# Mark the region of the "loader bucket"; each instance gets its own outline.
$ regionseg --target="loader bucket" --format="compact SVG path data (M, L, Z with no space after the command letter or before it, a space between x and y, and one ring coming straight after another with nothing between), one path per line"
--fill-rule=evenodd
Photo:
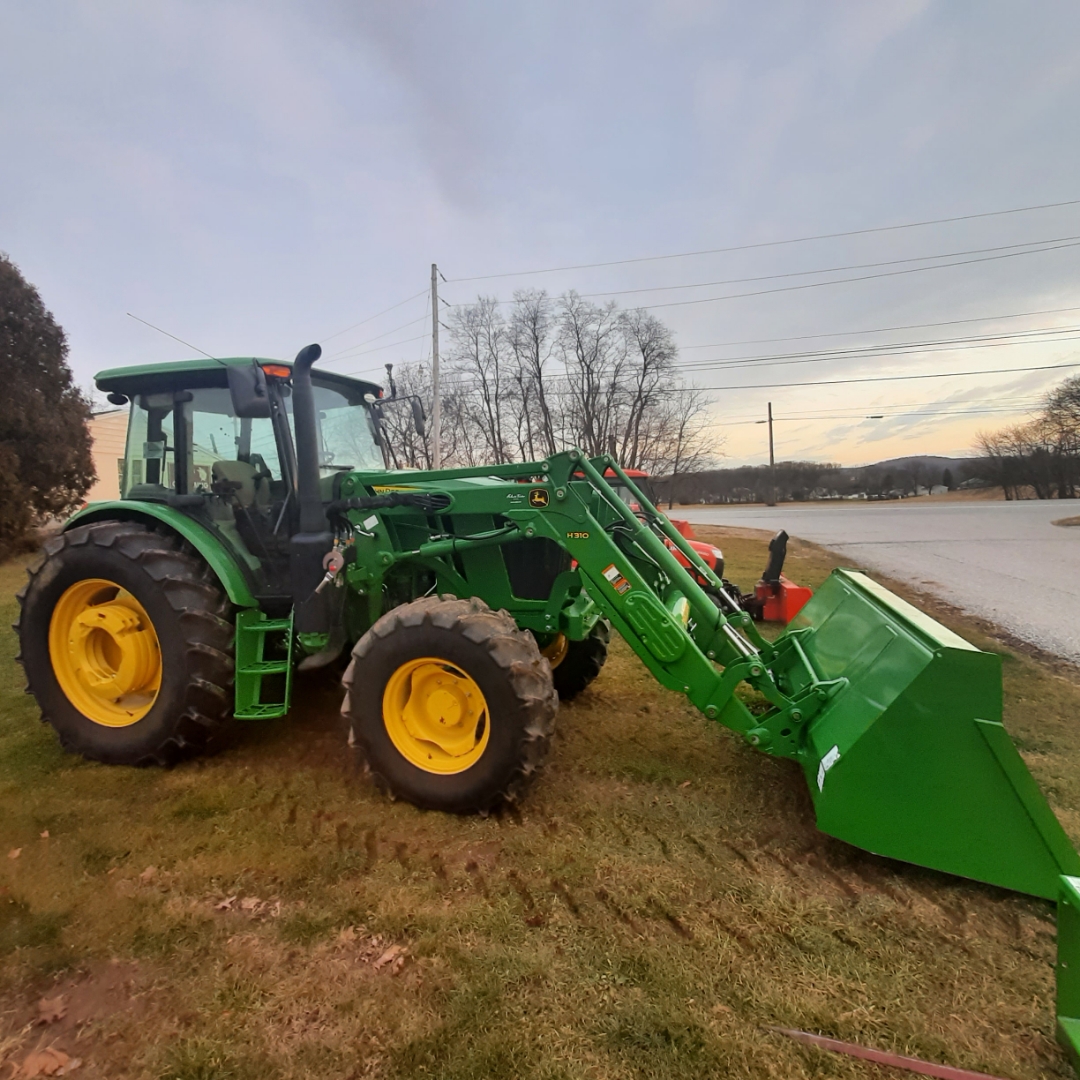
M837 569L790 624L819 679L847 679L810 721L802 760L821 831L877 854L1053 900L1058 899L1060 875L1080 876L1080 859L1002 725L1001 657L981 651L861 573Z
M1060 879L1057 919L1057 953L1056 974L1057 996L1057 1038L1066 1050L1075 1069L1080 1073L1080 882L1077 878L1063 875Z

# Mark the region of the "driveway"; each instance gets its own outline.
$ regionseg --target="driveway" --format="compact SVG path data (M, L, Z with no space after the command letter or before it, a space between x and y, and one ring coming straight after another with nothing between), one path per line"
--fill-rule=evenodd
M774 508L733 506L679 509L675 514L696 523L779 530L829 547L844 554L853 565L910 581L915 587L933 591L964 610L992 621L1024 640L1063 657L1080 662L1080 527L1055 527L1051 521L1080 514L1077 501L934 502L932 497L918 500L870 504L786 504Z

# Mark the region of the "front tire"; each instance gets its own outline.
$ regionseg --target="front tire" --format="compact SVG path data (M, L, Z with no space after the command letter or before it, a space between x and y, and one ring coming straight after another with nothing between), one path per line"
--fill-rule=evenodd
M587 637L579 641L566 641L560 657L553 667L554 684L561 701L568 701L579 695L596 679L606 662L611 631L610 623L601 618L595 624Z
M180 539L135 522L110 521L74 528L46 542L44 560L30 571L30 580L19 596L20 657L30 690L66 750L103 763L128 765L167 764L203 749L231 714L233 673L233 634L228 602L208 567L188 551Z
M378 787L423 808L462 813L485 812L519 801L541 769L553 731L558 699L552 684L551 669L530 634L519 630L507 613L491 611L481 600L449 597L428 597L400 606L383 615L357 643L342 683L346 690L342 713Z

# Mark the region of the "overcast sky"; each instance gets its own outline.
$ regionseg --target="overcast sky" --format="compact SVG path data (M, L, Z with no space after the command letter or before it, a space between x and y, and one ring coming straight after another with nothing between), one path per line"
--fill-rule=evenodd
M976 431L1018 418L1064 371L757 389L742 386L1080 363L1070 331L1080 334L1080 205L723 253L469 282L454 279L713 249L1080 200L1080 4L1064 2L700 2L696 0L436 3L0 0L0 241L69 333L72 366L84 385L104 366L185 358L191 351L125 316L129 311L216 355L292 356L307 341L323 341L337 371L366 371L425 356L424 295L434 260L449 280L442 293L451 304L528 287L609 294L624 306L707 300L654 309L675 331L689 378L713 391L713 424L731 464L765 459L764 404L775 403L778 455L857 463L914 452L965 453ZM1057 329L979 348L882 356L880 345ZM718 362L827 348L867 350L837 360L720 368ZM413 300L344 334L338 332L417 293ZM848 265L862 269L779 278ZM701 288L622 292L718 282Z

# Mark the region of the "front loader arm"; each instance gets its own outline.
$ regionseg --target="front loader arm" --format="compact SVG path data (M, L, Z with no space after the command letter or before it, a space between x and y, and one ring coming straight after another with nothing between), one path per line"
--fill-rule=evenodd
M544 536L563 546L576 561L591 597L659 681L668 688L684 693L701 712L742 734L762 750L794 756L799 751L798 725L812 715L822 682L807 665L796 696L785 693L768 670L782 655L759 636L748 615L726 593L722 582L610 458L588 459L575 450L551 458L545 502L539 495L528 507L506 512L526 537ZM645 522L616 495L602 475L610 467L637 494ZM734 692L744 680L764 697L770 706L763 716L756 716ZM683 567L666 541L683 551L693 570ZM812 687L812 700L807 700L806 687Z

